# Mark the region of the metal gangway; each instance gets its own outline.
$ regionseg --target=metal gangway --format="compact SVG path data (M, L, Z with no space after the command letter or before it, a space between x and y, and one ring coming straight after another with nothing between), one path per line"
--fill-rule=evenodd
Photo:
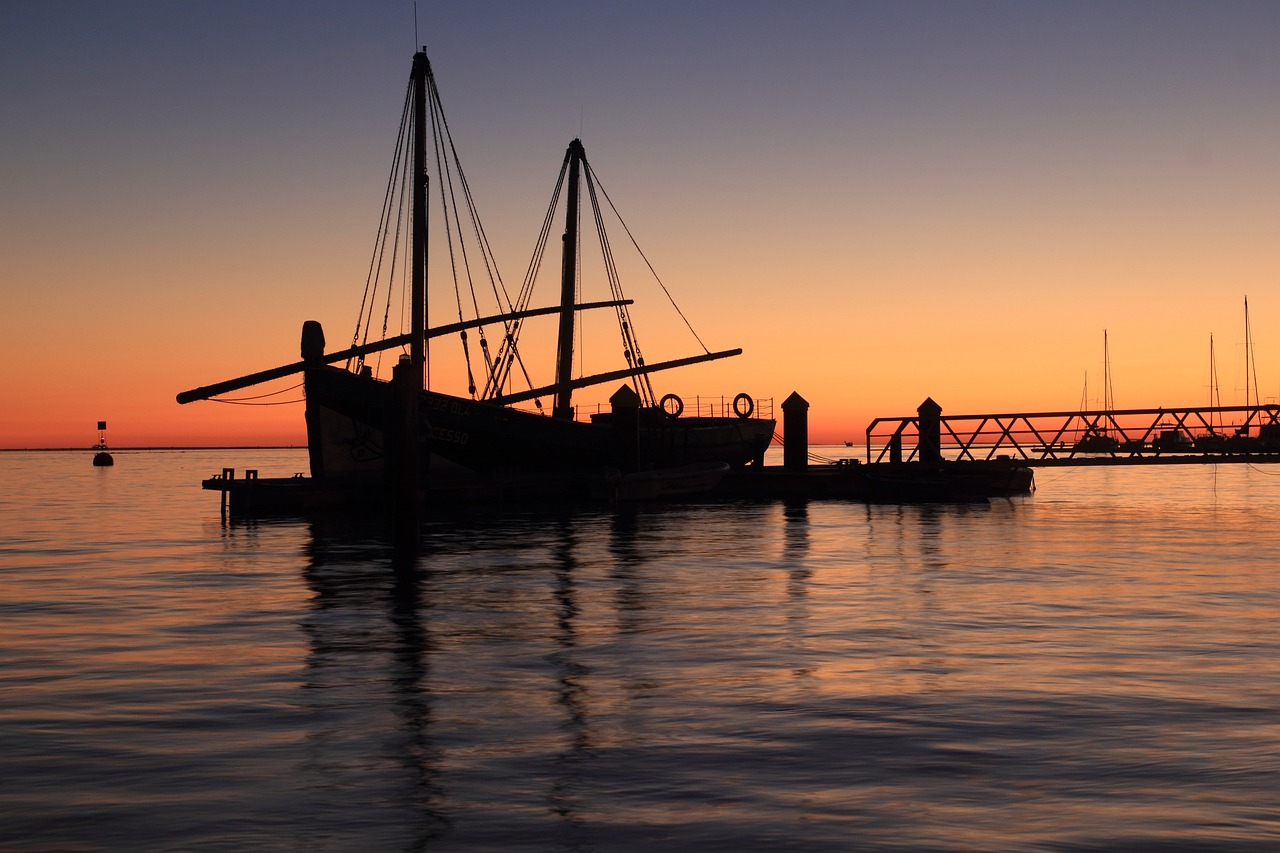
M1155 464L1280 461L1280 404L1216 407L1122 409L1018 413L945 415L932 399L924 401L915 416L876 418L866 429L867 462L915 461L939 456L960 460L1014 459L1035 467L1086 465Z

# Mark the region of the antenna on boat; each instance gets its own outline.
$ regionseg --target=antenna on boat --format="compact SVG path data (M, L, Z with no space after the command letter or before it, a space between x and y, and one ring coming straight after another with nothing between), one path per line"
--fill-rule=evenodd
M418 29L418 24L417 5L416 0L413 5L414 17L414 44L416 50L420 44Z

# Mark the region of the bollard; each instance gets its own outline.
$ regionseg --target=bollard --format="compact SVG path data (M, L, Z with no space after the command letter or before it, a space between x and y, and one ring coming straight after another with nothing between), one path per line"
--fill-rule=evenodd
M789 470L805 470L808 466L808 438L807 415L810 404L797 393L793 392L781 405L783 411L784 467Z
M943 408L930 398L926 398L920 405L917 410L919 422L918 449L918 458L921 463L930 464L936 464L942 461L941 448L941 437L940 418Z

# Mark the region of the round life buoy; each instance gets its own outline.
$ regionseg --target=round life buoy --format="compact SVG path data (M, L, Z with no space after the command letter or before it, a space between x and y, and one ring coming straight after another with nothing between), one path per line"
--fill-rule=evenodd
M680 417L683 411L683 402L677 395L669 393L663 396L659 402L660 407L667 416L672 418L676 418ZM669 409L668 405L669 401L672 405Z
M733 405L733 410L738 417L744 419L748 418L754 413L754 403L751 397L745 393L740 393L734 398Z

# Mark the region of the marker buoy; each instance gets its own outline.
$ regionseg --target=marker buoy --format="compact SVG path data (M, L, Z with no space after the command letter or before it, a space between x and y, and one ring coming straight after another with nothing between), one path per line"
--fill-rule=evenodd
M107 446L105 438L106 421L98 421L97 426L99 433L99 440L93 449L97 452L93 458L93 466L100 467L112 466L114 463L113 457L107 452Z

